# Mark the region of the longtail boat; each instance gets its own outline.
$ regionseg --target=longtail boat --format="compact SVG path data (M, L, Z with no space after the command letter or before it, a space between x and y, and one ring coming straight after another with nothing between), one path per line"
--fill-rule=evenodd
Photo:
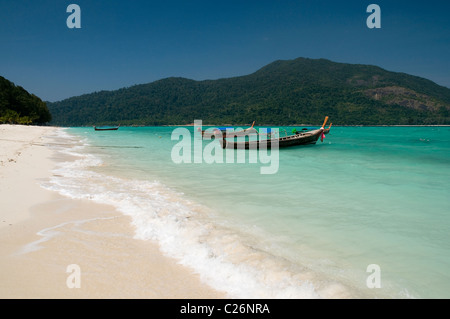
M324 128L329 116L327 116L321 128L314 130L299 132L293 135L282 137L259 140L251 141L240 141L228 140L224 138L220 140L222 148L241 149L259 149L260 147L269 149L273 147L281 148L301 145L316 144L319 138L323 141L325 130L330 130L331 126L327 129ZM231 137L235 137L237 135L231 134Z
M119 126L113 127L104 126L100 127L94 126L95 131L102 131L117 130L119 129L120 125Z
M252 127L246 128L248 129L234 131L234 129L225 127L219 128L215 128L212 132L210 136L214 137L218 135L222 135L223 138L226 137L227 133L237 137L244 136L246 136L254 134L258 134L258 131L253 127L255 123L255 120L251 126ZM202 137L204 137L205 133L206 130L202 130L201 133ZM198 130L200 131L200 127Z
M303 128L299 131L296 130L298 129L294 129L293 128L292 133L295 134L305 133L305 132L314 130L315 129ZM330 131L332 124L331 122L329 126L329 127L325 129L324 127L324 134L328 134Z

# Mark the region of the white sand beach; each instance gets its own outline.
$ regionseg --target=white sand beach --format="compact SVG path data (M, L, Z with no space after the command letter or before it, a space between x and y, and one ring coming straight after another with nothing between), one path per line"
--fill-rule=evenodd
M97 204L88 200L74 200L42 188L39 184L48 180L60 156L48 146L62 141L55 141L52 135L61 128L6 125L0 125L0 298L156 298L160 299L199 298L224 298L226 294L210 289L192 270L180 265L174 260L163 255L155 243L133 239L134 231L128 218L111 206ZM69 265L76 265L79 271L74 272ZM80 288L71 284L76 282Z

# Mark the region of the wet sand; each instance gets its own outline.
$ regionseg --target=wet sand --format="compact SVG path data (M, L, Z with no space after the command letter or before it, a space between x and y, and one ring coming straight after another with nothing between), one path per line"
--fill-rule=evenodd
M177 263L174 259L164 256L156 243L134 239L134 230L130 223L130 218L120 213L112 206L99 204L86 200L70 199L43 188L39 185L49 179L58 160L62 160L51 147L52 143L62 143L51 135L61 128L5 125L0 126L0 298L137 298L160 299L204 299L226 298L225 294L212 289L196 274L190 269Z

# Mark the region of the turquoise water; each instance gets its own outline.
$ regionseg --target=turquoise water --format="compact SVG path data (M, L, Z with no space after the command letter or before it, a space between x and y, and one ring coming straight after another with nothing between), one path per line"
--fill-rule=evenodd
M174 257L200 274L203 280L215 288L228 292L230 297L257 298L450 298L450 290L450 127L333 127L322 143L283 149L269 154L273 163L278 160L275 174L261 174L261 167L268 167L254 150L255 163L250 163L250 151L244 151L245 163L228 163L224 154L224 163L206 164L200 153L194 153L194 143L202 142L201 149L212 148L214 141L195 140L193 127L186 127L192 134L191 163L174 163L172 153L179 150L180 140L170 139L175 127L121 127L118 131L96 132L91 128L71 128L67 130L71 143L65 150L78 160L62 165L48 187L69 196L86 198L115 205L123 213L132 216L137 238L159 242L163 252ZM366 281L373 272L366 269L373 264L378 265L377 280L380 288L369 288ZM280 135L291 131L292 127L280 128ZM204 163L194 163L195 158Z

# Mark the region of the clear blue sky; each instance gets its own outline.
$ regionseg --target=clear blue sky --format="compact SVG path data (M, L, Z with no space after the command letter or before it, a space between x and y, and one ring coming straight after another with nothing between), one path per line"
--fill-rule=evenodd
M450 1L355 0L335 1L316 0L250 1L209 1L97 0L0 0L0 75L47 101L55 101L82 94L103 90L112 90L153 81L172 76L179 76L197 80L214 79L249 74L275 60L301 57L324 58L339 62L377 65L391 71L403 72L427 78L443 86L450 87ZM381 29L370 29L366 26L367 6L373 2L381 7ZM81 29L69 29L66 24L68 4L79 4L81 11Z

